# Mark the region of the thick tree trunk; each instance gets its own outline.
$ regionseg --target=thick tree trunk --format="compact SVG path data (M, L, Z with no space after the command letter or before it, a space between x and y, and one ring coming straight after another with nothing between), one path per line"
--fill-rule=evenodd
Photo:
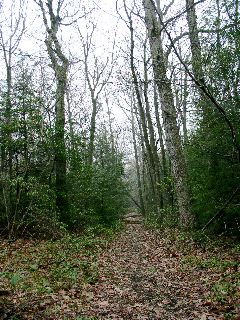
M67 75L69 62L64 54L59 41L57 35L61 20L59 18L62 2L58 2L56 10L56 14L54 14L53 1L49 0L45 3L41 0L34 0L39 6L42 12L44 25L46 29L47 35L45 42L55 75L56 79L56 90L55 113L55 166L56 180L55 184L56 188L56 207L59 212L61 221L67 223L68 222L68 205L67 182L67 176L65 134L65 95L67 87ZM51 22L48 22L49 18Z
M198 32L197 17L195 7L195 1L193 0L186 0L187 21L188 25L189 33L189 37L191 48L191 54L192 70L194 77L198 82L200 86L205 86L205 79L202 64L202 53L200 41ZM197 86L198 93L200 98L198 103L201 109L204 99L205 101L205 95L199 86ZM205 112L203 112L203 120L205 117Z
M186 0L187 22L188 22L189 36L191 46L192 60L192 65L194 77L198 80L198 82L204 85L204 75L202 65L202 58L201 47L199 37L198 35L197 18L195 7L194 0ZM203 92L200 89L201 93Z
M170 204L172 205L172 187L168 178L169 176L170 178L170 166L168 165L166 151L164 141L162 125L161 125L159 113L159 106L157 90L156 84L154 82L154 101L155 117L156 121L159 140L160 148L160 161L162 177L162 182L164 186L162 189L163 189L162 193L163 201L163 205L164 207Z
M153 4L151 0L143 0L143 3L145 11L146 25L148 32L153 65L154 76L158 89L159 93L166 136L166 142L171 161L174 176L176 193L179 210L180 220L181 227L188 227L193 225L193 215L191 214L189 198L186 182L186 167L180 138L179 129L177 125L176 114L173 95L170 81L167 76L166 56L163 51L159 22L156 16Z
M156 191L157 201L157 206L159 206L162 210L163 206L163 196L161 190L161 178L160 163L159 156L158 156L156 143L154 129L151 116L150 105L148 97L148 76L147 67L146 50L146 46L144 46L144 95L145 101L146 117L148 128L149 136L151 151L153 156L154 166L155 171L154 174L155 181L154 182Z

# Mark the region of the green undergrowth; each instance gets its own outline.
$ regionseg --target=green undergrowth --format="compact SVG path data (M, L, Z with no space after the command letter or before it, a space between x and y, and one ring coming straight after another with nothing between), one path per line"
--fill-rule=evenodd
M121 224L117 223L112 227L101 226L97 226L89 228L80 236L66 234L63 238L56 240L27 240L19 239L13 242L9 242L3 239L0 243L0 259L1 263L0 268L0 314L5 312L3 308L11 308L7 305L12 305L13 296L15 301L14 310L21 308L35 297L37 299L44 300L45 296L52 295L63 292L81 292L85 285L97 283L98 279L98 258L101 253L116 236L121 228Z
M3 247L0 254L2 265L2 269L0 275L1 287L6 289L30 291L45 293L54 292L61 289L68 289L75 286L79 286L79 282L95 282L97 279L97 259L98 255L108 244L114 237L116 233L116 229L101 226L97 226L88 229L85 234L79 237L69 234L58 240L53 241L49 240L42 241L26 240L17 240L11 244L6 241L2 242Z

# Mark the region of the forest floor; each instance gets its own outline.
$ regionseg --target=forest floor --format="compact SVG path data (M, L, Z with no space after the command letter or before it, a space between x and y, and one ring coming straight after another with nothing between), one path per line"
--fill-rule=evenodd
M163 231L150 229L145 227L138 216L127 217L125 228L111 242L96 238L91 242L89 238L80 245L76 239L69 250L70 243L63 245L63 240L57 244L58 256L56 256L56 244L52 245L41 242L24 242L11 244L1 243L0 248L5 250L1 256L0 291L0 319L10 319L14 320L27 319L74 319L78 320L109 319L149 319L184 320L197 319L201 320L240 319L240 300L239 245L232 245L222 242L201 245L197 242L176 230Z

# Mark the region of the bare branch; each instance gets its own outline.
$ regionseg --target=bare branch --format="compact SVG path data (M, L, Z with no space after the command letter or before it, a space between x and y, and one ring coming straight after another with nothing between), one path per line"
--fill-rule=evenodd
M163 15L167 15L168 12L172 5L174 4L175 0L172 0L168 5L164 6L163 13Z
M240 161L240 146L237 137L236 131L231 122L226 112L223 107L219 104L212 94L207 86L194 77L193 73L192 73L187 65L183 60L176 47L173 39L170 33L167 29L167 28L166 24L162 21L161 16L159 13L153 0L149 0L151 1L155 11L157 14L163 30L165 31L168 37L172 47L178 59L184 67L187 73L192 80L197 86L212 103L220 113L223 117L230 130L234 147L238 153L238 161Z

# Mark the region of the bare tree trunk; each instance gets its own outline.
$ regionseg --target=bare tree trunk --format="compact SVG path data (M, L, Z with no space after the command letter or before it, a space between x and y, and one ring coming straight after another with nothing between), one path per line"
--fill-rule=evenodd
M144 197L145 210L149 210L149 206L153 209L156 214L158 213L158 208L157 197L155 187L155 180L153 167L150 158L149 154L149 150L147 150L145 139L144 137L142 121L141 117L140 117L136 119L138 120L138 122L140 137L141 144L142 162L142 182ZM135 95L133 95L134 107L135 114L139 114L139 107L135 101Z
M202 58L201 47L198 33L197 18L195 7L194 0L186 0L187 22L188 22L189 36L191 47L192 60L192 64L193 74L195 78L200 84L204 86L205 85L204 74L202 66ZM201 89L199 87L198 89L200 94L201 99L202 101L205 97Z
M155 82L154 84L154 103L155 115L158 133L160 148L160 157L161 161L160 161L162 176L163 189L162 193L163 201L163 205L164 207L170 203L170 201L172 205L171 196L172 191L170 191L172 187L170 184L168 177L170 177L170 167L167 162L167 157L164 142L163 131L162 126L160 121L159 110L159 106L157 88Z
M63 2L59 1L56 11L56 14L54 13L53 2L52 0L47 0L45 5L42 0L34 0L39 6L42 12L44 24L47 32L47 36L45 41L48 53L52 63L52 67L55 73L56 81L56 90L55 113L55 162L56 184L55 182L56 190L56 206L60 214L60 220L64 222L68 222L68 206L67 183L67 176L66 172L67 168L66 159L65 130L65 94L67 87L67 75L69 62L64 54L58 39L57 34L61 20L59 16ZM49 24L47 16L49 16Z
M134 122L133 106L131 104L131 116L132 134L133 140L134 152L136 168L137 178L138 192L140 204L141 209L141 213L144 215L146 214L145 209L145 207L143 197L141 180L140 171L139 160L137 146L135 129Z
M160 145L161 155L162 168L164 177L167 177L168 173L166 159L166 155L164 143L163 137L163 133L162 126L160 121L159 110L159 106L157 92L157 88L155 82L154 85L154 99L155 115L157 126L158 133Z
M148 161L148 165L152 187L153 190L152 190L154 198L153 200L156 213L158 213L158 209L160 204L158 202L158 197L156 187L156 167L154 157L149 139L148 131L147 126L147 121L145 112L142 101L139 87L138 82L137 74L136 73L134 63L134 42L133 31L132 20L130 15L128 15L130 27L129 27L131 35L131 53L130 58L131 70L133 78L135 92L136 94L138 110L139 110L140 120L143 135L144 143L146 147Z
M149 135L151 151L153 155L155 173L154 171L155 182L154 180L155 185L157 200L157 205L161 208L163 208L163 196L161 190L161 181L160 162L159 157L157 151L156 141L155 136L154 129L151 116L150 105L148 97L148 74L147 69L146 48L146 43L144 46L144 94L145 102L146 114L146 118L148 126Z
M92 38L96 25L93 24L92 30L90 34L91 35L87 35L87 41L84 41L83 37L79 28L78 27L78 32L82 42L83 46L84 60L85 74L89 91L90 91L92 106L92 110L90 124L90 134L88 150L88 164L91 166L93 162L94 146L95 135L96 127L97 105L98 105L99 97L105 86L108 82L113 70L114 63L113 58L113 53L112 53L110 70L106 73L105 71L109 65L109 59L107 58L106 62L102 64L103 65L98 64L98 60L95 56L94 69L93 76L89 70L89 56L90 50L92 43ZM113 45L113 49L114 51L115 41Z
M188 139L187 130L187 73L185 72L184 76L184 80L181 73L181 85L179 90L176 84L176 79L173 75L173 82L174 94L176 102L176 109L180 118L180 122L181 122L179 126L182 125L183 137L183 144L187 143Z
M60 214L61 221L68 222L68 217L67 219L68 211L67 184L67 178L66 173L67 167L65 137L65 92L67 85L67 76L68 62L66 59L66 65L61 66L61 69L56 73L57 81L55 112L56 119L55 120L55 158L56 180L56 204Z
M192 227L194 219L190 209L189 196L186 183L186 166L182 148L180 136L176 118L176 112L174 104L174 100L170 81L167 76L166 56L163 51L159 22L156 16L154 6L151 0L143 0L143 2L145 13L146 25L148 33L153 64L154 77L158 88L164 122L164 126L166 134L166 140L167 146L171 160L175 182L175 186L180 218L180 223L182 227Z

